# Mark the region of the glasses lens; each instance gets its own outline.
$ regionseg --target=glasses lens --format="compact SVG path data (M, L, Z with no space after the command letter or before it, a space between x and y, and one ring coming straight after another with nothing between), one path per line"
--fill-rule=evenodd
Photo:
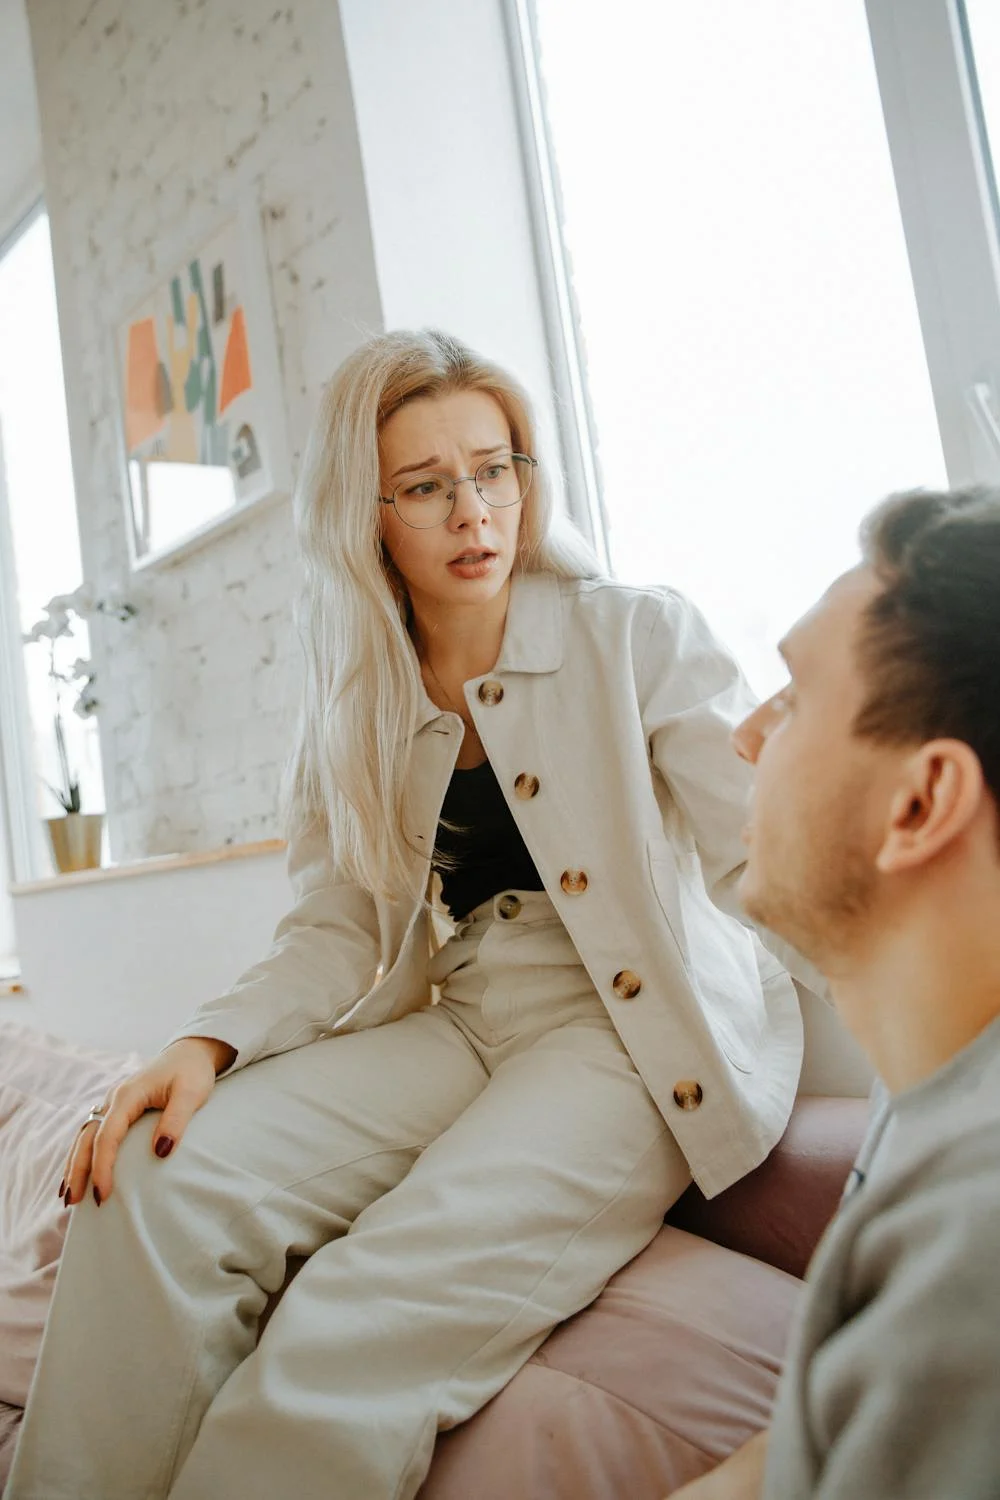
M480 494L487 503L493 506L501 507L515 504L524 497L531 483L532 466L530 459L523 455L505 454L490 459L480 466L476 474L476 485Z
M429 528L442 524L448 517L452 508L453 481L442 475L426 472L410 476L394 489L393 502L400 519L415 529Z

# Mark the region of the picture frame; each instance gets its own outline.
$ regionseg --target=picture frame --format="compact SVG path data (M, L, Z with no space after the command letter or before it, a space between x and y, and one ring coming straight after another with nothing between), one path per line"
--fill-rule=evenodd
M292 483L277 337L259 208L243 204L181 259L115 322L112 337L116 382L118 438L131 570L135 571L179 559L266 502L289 495Z

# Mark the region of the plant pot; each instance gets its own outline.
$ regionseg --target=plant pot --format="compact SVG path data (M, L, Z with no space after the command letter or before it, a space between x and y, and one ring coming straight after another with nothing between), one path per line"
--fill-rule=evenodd
M55 863L58 871L64 873L100 867L104 814L72 813L46 820Z

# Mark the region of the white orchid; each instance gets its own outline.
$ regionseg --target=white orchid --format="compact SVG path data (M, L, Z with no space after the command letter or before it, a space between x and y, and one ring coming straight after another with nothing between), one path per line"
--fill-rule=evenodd
M74 617L82 620L98 613L125 623L137 613L136 608L116 590L109 590L103 597L97 597L91 585L84 581L73 593L53 596L45 607L43 617L21 638L26 645L48 640L50 659L49 674L55 694L55 734L63 787L51 789L67 813L78 812L80 808L79 780L71 772L67 756L62 717L62 698L65 685L72 685L76 695L72 706L75 715L88 720L98 711L100 704L94 689L96 675L89 659L78 657L67 670L60 670L56 663L56 641L74 635Z

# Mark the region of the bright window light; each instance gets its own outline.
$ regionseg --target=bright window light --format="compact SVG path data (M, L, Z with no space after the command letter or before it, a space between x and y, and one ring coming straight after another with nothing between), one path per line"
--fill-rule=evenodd
M876 500L896 489L947 483L900 220L863 4L836 0L700 0L699 4L635 0L536 0L540 56L598 439L613 566L626 581L671 583L690 595L736 652L758 692L771 692L783 677L775 643L794 620L856 556L857 521Z
M0 423L21 625L27 631L40 617L44 606L55 594L70 593L80 584L82 575L48 218L40 212L0 259ZM48 647L43 642L24 648L35 764L38 771L38 816L57 816L59 809L44 783L58 784L59 775L53 726L54 710ZM96 721L83 721L74 714L68 696L64 720L70 763L80 780L84 811L100 811L104 804ZM81 626L73 638L57 642L57 663L64 669L90 654L86 628Z

